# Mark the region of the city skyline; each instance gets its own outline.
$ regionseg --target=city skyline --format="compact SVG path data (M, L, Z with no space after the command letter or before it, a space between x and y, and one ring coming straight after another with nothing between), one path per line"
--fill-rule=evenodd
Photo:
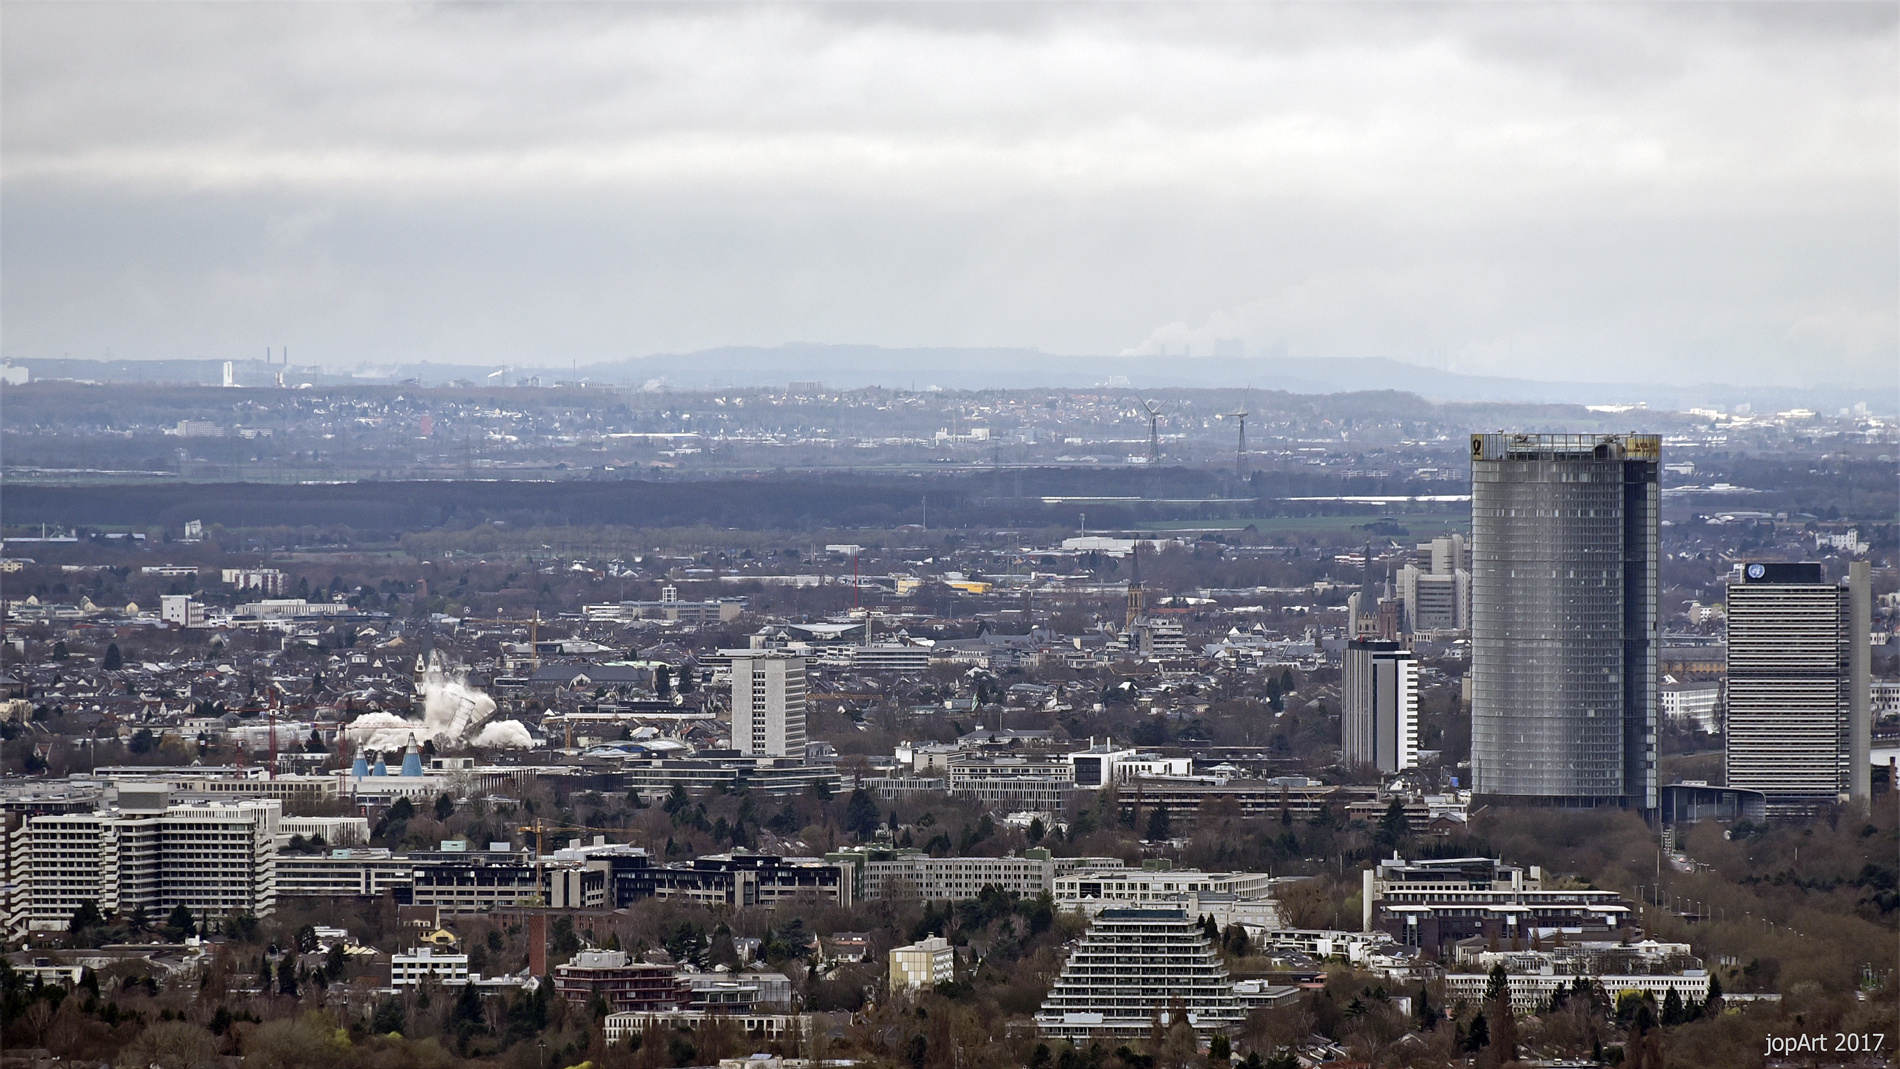
M630 3L17 3L0 26L0 1037L17 1065L703 1069L1287 1069L1292 1066L1727 1068L1788 1056L1859 1069L1894 1050L1900 886L1900 6L1852 0L1716 0L1696 4Z

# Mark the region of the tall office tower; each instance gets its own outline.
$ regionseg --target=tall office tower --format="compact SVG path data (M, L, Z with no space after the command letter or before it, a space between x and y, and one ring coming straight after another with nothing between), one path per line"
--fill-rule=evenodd
M1398 596L1404 611L1404 632L1464 630L1469 629L1470 575L1465 565L1465 539L1461 534L1451 534L1417 546L1419 562L1407 564L1398 574Z
M1730 584L1727 595L1728 647L1727 785L1764 792L1771 815L1794 815L1850 798L1864 804L1868 797L1869 693L1868 679L1869 571L1865 562L1855 562L1845 583L1826 583L1820 563L1751 563L1743 565L1739 582Z
M731 657L732 701L732 745L741 755L755 757L789 757L803 760L806 753L805 686L805 658L774 648L750 648L723 651Z
M1387 774L1416 766L1418 745L1417 665L1412 653L1395 642L1356 638L1347 644L1344 655L1342 679L1343 760L1350 765L1373 765Z
M1649 811L1657 809L1656 734L1657 570L1659 437L1646 435L1494 434L1472 435L1472 749L1474 793L1508 803L1577 807L1619 806Z

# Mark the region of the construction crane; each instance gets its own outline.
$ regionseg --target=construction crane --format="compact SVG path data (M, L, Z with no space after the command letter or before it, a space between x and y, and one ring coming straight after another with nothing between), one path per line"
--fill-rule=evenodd
M1158 444L1158 417L1161 406L1160 401L1152 402L1137 396L1137 400L1146 413L1150 427L1150 440L1149 459L1150 463L1158 462L1159 455Z
M601 828L546 820L537 817L532 825L518 825L514 827L518 834L526 835L532 833L534 837L535 851L536 888L544 887L545 883L543 860L549 850L545 837L548 830L559 829L586 832L592 834L619 833L624 834L632 846L634 838L638 838L642 849L647 849L649 841L646 831L635 828Z
M542 622L538 608L531 618L506 618L499 616L488 618L473 617L470 621L485 624L497 624L528 625L530 632L530 654L532 670L537 671L542 667L538 646L538 626Z

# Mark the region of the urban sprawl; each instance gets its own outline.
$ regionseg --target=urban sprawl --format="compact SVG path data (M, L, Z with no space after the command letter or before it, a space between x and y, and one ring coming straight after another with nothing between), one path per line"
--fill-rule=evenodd
M452 1065L1154 1069L1189 1066L1760 1066L1770 1037L1823 1029L1893 1038L1900 675L1893 469L1900 428L1861 409L1836 412L1432 404L1404 394L1074 391L627 390L584 384L249 384L144 388L38 380L9 373L0 704L5 1043L36 1058L120 1065Z

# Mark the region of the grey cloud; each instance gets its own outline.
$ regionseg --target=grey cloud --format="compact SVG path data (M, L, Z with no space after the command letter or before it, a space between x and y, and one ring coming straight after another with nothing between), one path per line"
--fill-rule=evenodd
M1883 6L1375 5L997 5L649 6L11 5L2 40L0 343L10 355L243 356L275 342L335 363L419 358L564 362L793 339L902 345L1026 345L1066 353L1208 349L1220 337L1308 356L1391 356L1480 373L1534 374L1563 360L1587 363L1591 377L1685 380L1736 372L1800 384L1890 373L1896 354L1895 170L1900 170L1893 11Z

